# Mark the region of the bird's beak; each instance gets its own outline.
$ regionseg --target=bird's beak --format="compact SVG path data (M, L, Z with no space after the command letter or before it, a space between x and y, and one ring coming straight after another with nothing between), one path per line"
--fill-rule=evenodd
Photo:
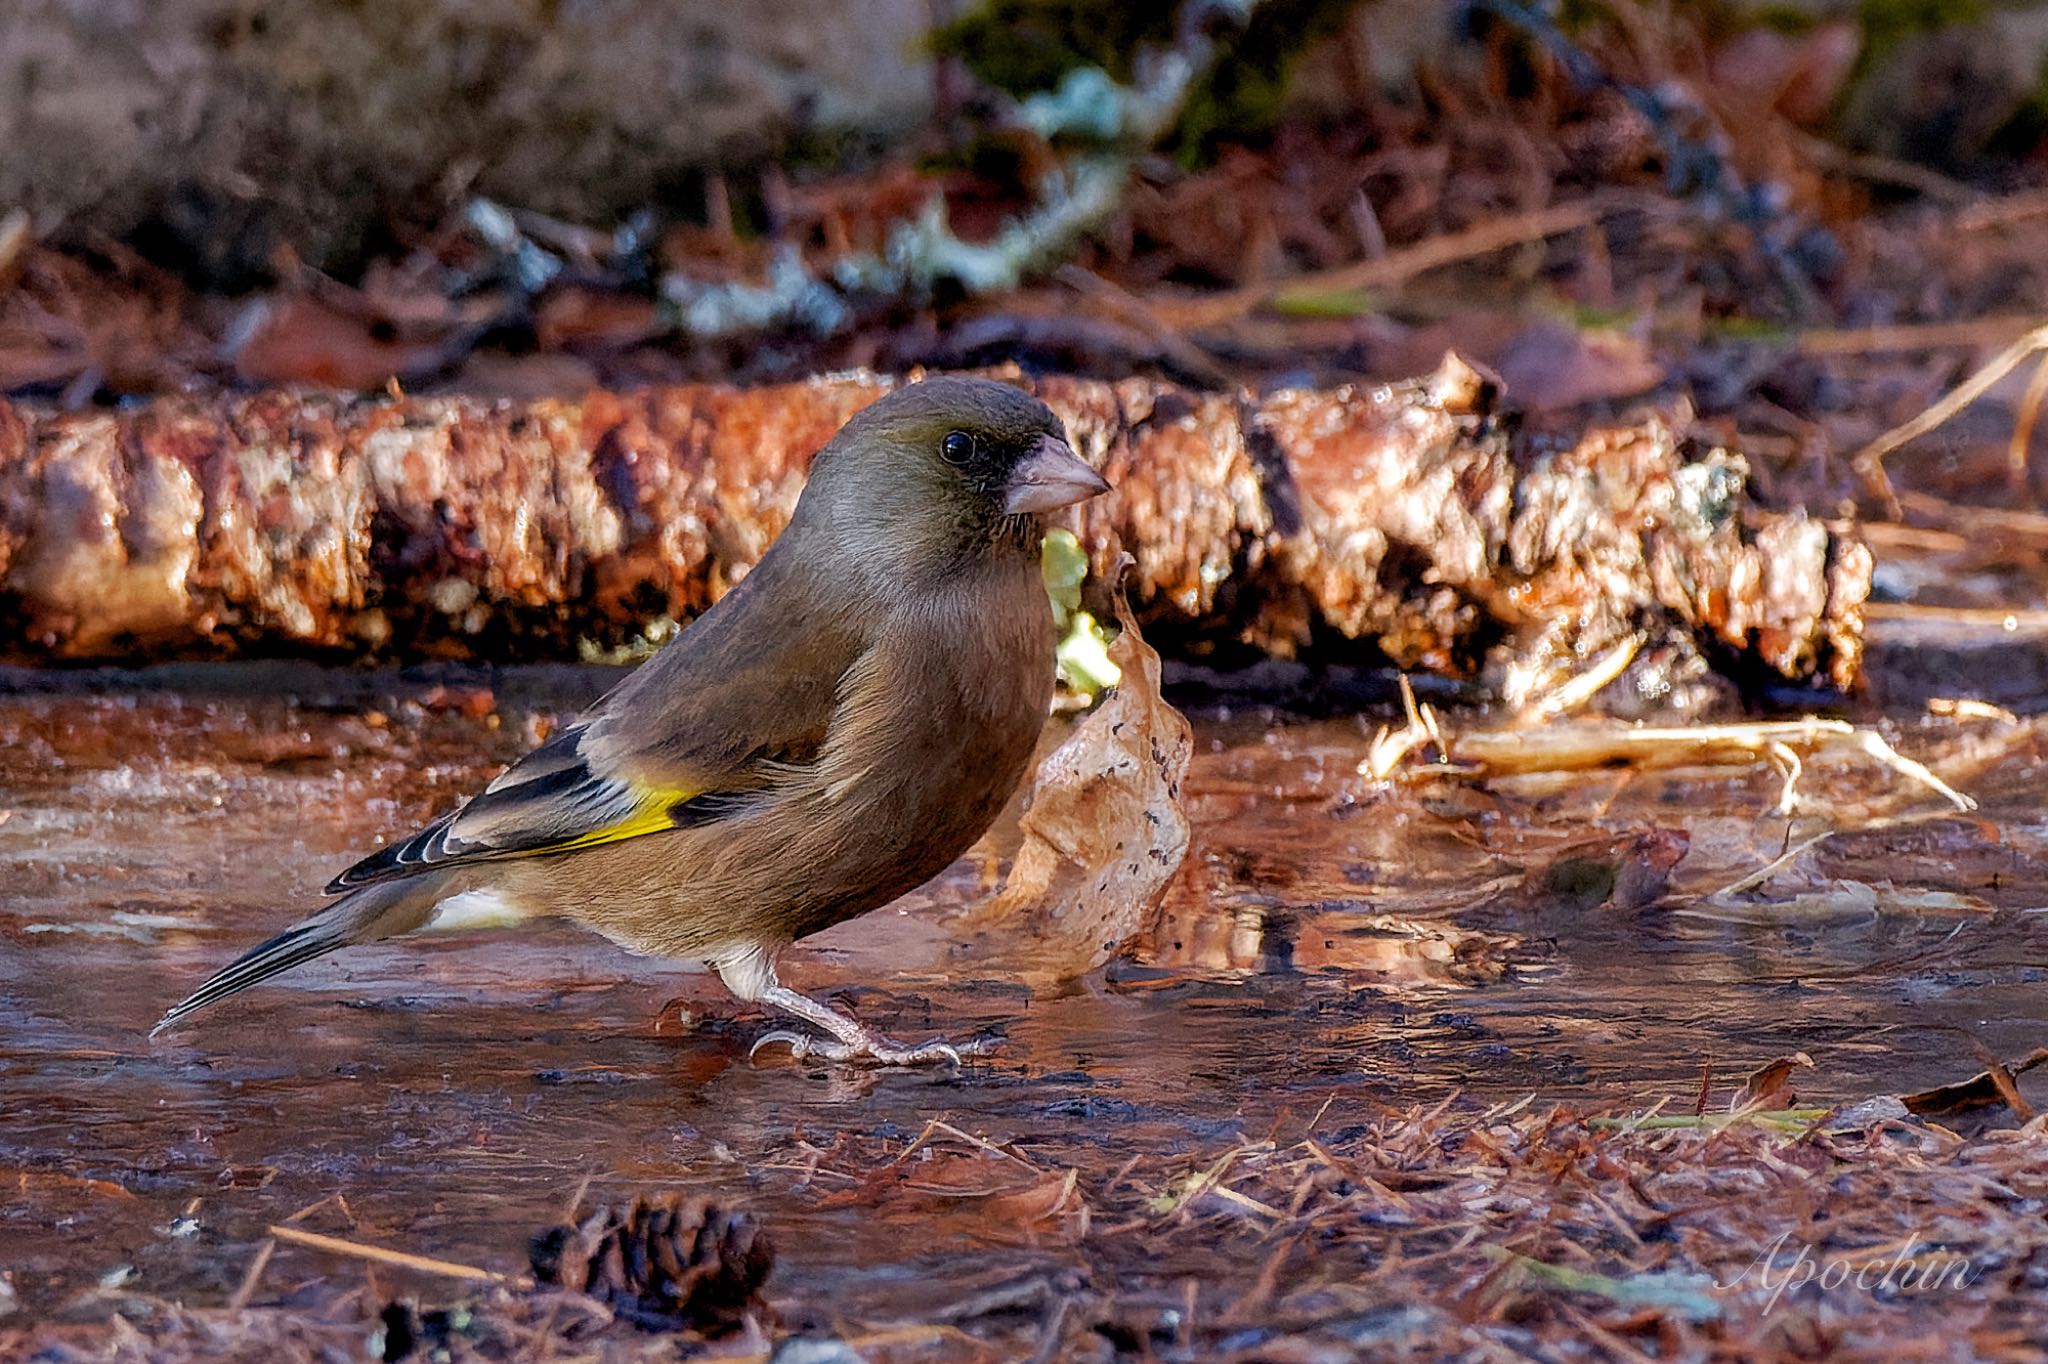
M1014 468L1005 495L1005 511L1010 514L1041 513L1072 505L1110 490L1110 484L1082 460L1058 437L1045 434Z

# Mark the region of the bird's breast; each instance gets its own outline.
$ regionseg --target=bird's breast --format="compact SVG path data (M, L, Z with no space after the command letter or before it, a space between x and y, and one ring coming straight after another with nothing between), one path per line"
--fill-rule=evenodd
M834 865L849 893L808 908L801 931L808 932L887 902L933 876L966 851L997 817L1025 774L1049 708L1053 681L1053 627L1043 590L1033 573L1026 594L1010 585L961 599L932 601L900 618L855 665L813 778L808 803L815 813L807 837L819 865Z

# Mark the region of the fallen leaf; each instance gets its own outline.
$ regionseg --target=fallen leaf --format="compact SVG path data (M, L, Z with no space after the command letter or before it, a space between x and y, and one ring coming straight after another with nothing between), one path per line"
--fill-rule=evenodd
M1809 127L1820 123L1835 104L1843 86L1854 71L1865 40L1860 26L1852 17L1818 25L1802 33L1782 32L1765 25L1748 26L1712 51L1709 68L1716 90L1745 104L1753 114L1771 108L1797 125Z
M475 719L489 715L497 707L496 698L491 688L483 686L435 684L418 698L418 703L424 710L440 713L456 713Z
M537 308L534 325L541 350L571 349L593 351L619 350L651 341L660 335L663 323L657 305L645 296L614 290L604 290L571 285L550 290Z
M1185 858L1190 832L1180 796L1193 745L1186 719L1160 696L1160 656L1145 643L1119 588L1113 595L1120 633L1107 649L1122 678L1115 689L1040 766L1021 825L1024 839L1003 886L966 915L962 926L991 949L993 962L1027 981L1054 983L1083 975L1108 961L1125 941L1144 927Z
M1545 412L1574 408L1589 403L1635 397L1656 387L1667 377L1663 367L1652 358L1644 341L1627 333L1608 329L1582 330L1547 320L1533 324L1506 344L1494 365L1511 399L1526 411Z
M1933 889L1896 889L1889 881L1879 883L1881 897L1888 908L1939 917L1966 915L1988 917L1995 913L1995 906L1980 897Z
M1795 1107L1796 1094L1790 1080L1794 1071L1801 1068L1812 1069L1816 1064L1805 1052L1797 1052L1771 1061L1751 1073L1730 1103L1729 1112L1740 1112L1745 1110L1780 1111Z
M1301 910L1296 918L1290 956L1293 969L1305 973L1328 972L1378 977L1383 985L1487 984L1505 978L1511 953L1523 943L1519 937L1472 930L1426 919L1327 908Z
M958 1235L987 1244L1012 1246L1072 1243L1086 1234L1091 1216L1074 1170L1045 1170L983 1154L931 1149L914 1158L870 1170L859 1186L822 1197L820 1208L859 1207L879 1218L916 1226L921 1236Z
M49 1170L23 1169L0 1171L0 1179L11 1183L24 1194L37 1190L59 1189L84 1192L118 1200L133 1200L137 1195L122 1185L110 1181Z
M1650 907L1666 897L1672 871L1690 849L1690 835L1682 828L1655 828L1637 833L1579 841L1555 851L1543 864L1530 870L1521 888L1521 897L1533 906L1582 912L1608 907L1628 911Z
M415 342L382 335L373 321L344 312L308 295L299 294L256 302L246 312L227 348L238 378L255 385L312 384L363 391L377 390L393 377L407 381L428 377L446 365L456 352L446 338Z
M2042 1047L2017 1060L1993 1067L1962 1082L1900 1096L1900 1100L1911 1113L1925 1116L1948 1115L2001 1104L2010 1108L2024 1121L2031 1119L2032 1109L2018 1094L2014 1082L2017 1077L2048 1061L2048 1047Z

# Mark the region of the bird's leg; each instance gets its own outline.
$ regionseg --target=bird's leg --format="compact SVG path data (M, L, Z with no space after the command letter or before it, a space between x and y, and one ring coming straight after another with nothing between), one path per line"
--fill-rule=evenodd
M944 1060L958 1064L962 1056L986 1049L984 1045L973 1041L958 1047L941 1041L906 1047L873 1033L856 1020L782 984L776 976L771 952L756 946L741 955L712 963L730 992L740 1000L773 1006L810 1022L831 1034L837 1041L827 1041L794 1031L775 1030L760 1037L748 1054L777 1043L787 1043L796 1058L813 1055L836 1061L870 1060L887 1065L910 1065Z

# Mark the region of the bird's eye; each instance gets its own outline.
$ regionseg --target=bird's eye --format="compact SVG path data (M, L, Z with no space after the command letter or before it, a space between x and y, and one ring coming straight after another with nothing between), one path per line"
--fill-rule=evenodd
M969 434L959 431L954 431L945 436L941 448L942 457L950 464L958 466L967 463L974 453L974 440Z

